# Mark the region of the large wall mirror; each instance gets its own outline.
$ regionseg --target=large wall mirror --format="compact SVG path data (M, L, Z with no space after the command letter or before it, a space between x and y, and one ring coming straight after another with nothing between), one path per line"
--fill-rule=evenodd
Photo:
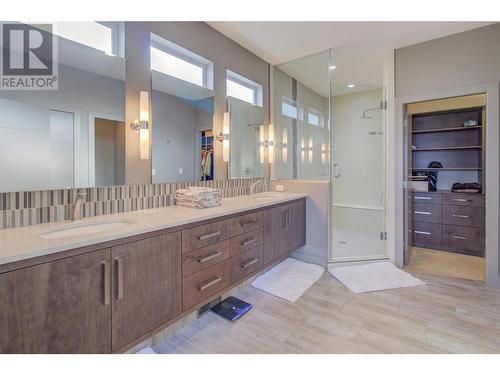
M48 25L32 25L43 35L51 35L56 51L57 78L58 88L54 90L0 90L0 188L0 192L36 190L125 184L125 70L123 25L119 23L93 22L61 22Z
M267 127L264 123L264 115L262 107L237 98L229 97L228 102L230 124L229 128L230 140L229 167L229 178L243 178L264 177L265 153L266 149L265 142L267 138Z
M152 103L152 183L162 183L192 181L209 181L215 178L215 164L214 143L216 139L213 128L214 98L212 79L213 70L211 62L197 55L152 33L150 50L151 54Z

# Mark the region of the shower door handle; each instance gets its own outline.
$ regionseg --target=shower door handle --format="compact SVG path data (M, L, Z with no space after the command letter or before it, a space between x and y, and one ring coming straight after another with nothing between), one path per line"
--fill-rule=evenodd
M335 173L333 173L335 178L339 178L341 174L340 165L339 163L334 163L333 168L333 172Z

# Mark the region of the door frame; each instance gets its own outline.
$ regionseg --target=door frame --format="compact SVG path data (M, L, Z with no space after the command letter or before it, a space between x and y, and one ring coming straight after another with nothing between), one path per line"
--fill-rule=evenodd
M391 249L390 257L398 267L404 267L404 221L405 217L404 206L404 151L404 129L403 124L406 105L410 103L477 94L486 94L486 145L485 158L483 167L486 171L485 181L486 193L486 202L485 251L486 273L486 286L500 288L499 239L498 229L499 225L499 155L500 136L499 127L499 119L500 101L499 82L494 82L434 92L404 96L395 98L395 118L393 160L394 171L393 180L395 194L391 197L395 208L393 225L395 229L394 234L394 245Z

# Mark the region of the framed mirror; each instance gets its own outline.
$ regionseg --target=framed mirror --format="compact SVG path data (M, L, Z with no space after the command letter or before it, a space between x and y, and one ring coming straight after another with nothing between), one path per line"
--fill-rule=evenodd
M54 49L53 58L43 62L52 64L57 87L52 89L31 87L22 89L0 90L0 175L7 178L0 178L0 192L25 191L124 184L125 154L125 62L123 50L123 25L118 22L62 22L42 25L23 24L44 38L49 38Z

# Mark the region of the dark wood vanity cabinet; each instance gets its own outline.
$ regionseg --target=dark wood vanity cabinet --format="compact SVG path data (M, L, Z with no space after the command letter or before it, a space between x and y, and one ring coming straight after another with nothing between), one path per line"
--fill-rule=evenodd
M69 251L55 260L51 256L41 257L36 265L26 264L0 274L0 353L102 353L123 352L245 280L263 270L267 266L284 258L291 251L305 244L305 198L239 215L232 215L200 224L186 225L178 229L169 229Z
M301 246L305 245L305 231L306 227L305 214L305 200L301 200L296 202L281 206L279 206L266 210L264 214L264 265L278 257L285 255Z
M181 249L180 232L176 232L116 246L111 249L112 273L112 350L116 351L125 345L181 313L182 309L181 296Z
M109 353L111 349L111 304L109 301L110 291L108 282L111 270L110 249L97 251L0 274L0 353Z

